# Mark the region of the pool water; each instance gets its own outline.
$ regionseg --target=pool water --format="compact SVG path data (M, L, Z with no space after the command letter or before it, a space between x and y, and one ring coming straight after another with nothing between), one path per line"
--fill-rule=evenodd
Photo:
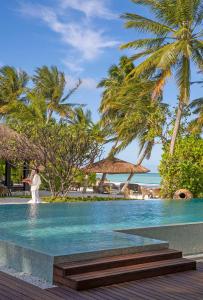
M150 201L125 201L91 202L52 204L26 205L4 205L0 206L0 239L10 241L16 244L46 253L50 253L54 255L61 255L67 252L67 248L72 253L79 252L86 246L90 251L96 247L101 247L101 243L104 238L107 245L123 245L127 243L129 246L134 243L134 240L128 239L120 234L112 234L113 230L125 229L170 224L198 222L203 221L203 199L196 199L188 201L183 200L179 201L148 200Z

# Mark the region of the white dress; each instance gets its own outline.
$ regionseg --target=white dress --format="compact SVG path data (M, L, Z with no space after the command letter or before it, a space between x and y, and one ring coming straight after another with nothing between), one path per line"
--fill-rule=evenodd
M39 175L40 174L35 174L32 180L31 185L31 192L32 198L31 203L40 203L39 192L39 188L41 183L41 179Z

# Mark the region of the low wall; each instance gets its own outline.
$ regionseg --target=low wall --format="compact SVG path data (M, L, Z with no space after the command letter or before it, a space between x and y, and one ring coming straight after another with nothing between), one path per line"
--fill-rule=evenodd
M193 255L203 253L203 223L188 223L184 224L165 225L153 227L140 228L134 229L124 230L118 231L121 232L131 234L140 235L146 237L167 241L169 242L169 247L173 249L180 250L182 251L184 255Z

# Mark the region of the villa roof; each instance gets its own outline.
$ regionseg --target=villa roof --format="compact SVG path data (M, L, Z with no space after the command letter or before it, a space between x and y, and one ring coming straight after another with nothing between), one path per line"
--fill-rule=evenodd
M85 168L85 172L88 173L92 173L121 174L128 174L141 173L145 173L150 172L150 170L140 165L135 165L131 163L119 159L114 157L110 157L108 158L107 158L92 164L89 166Z

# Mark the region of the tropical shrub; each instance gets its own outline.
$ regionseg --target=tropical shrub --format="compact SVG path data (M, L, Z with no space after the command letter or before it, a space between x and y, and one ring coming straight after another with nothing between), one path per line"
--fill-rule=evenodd
M160 173L162 177L162 197L167 198L171 198L176 190L183 188L190 190L193 193L194 197L203 197L203 139L196 136L190 136L188 137L180 138L177 142L176 148L173 156L170 155L168 149L170 145L166 145L164 151L159 169Z

